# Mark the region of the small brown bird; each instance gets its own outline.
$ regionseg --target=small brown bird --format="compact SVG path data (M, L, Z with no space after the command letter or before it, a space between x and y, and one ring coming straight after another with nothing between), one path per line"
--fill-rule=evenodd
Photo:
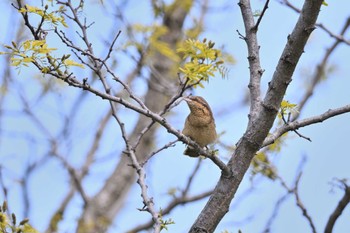
M190 96L184 98L188 105L190 109L190 113L187 117L185 123L184 128L182 132L185 135L189 137L197 143L202 147L204 147L211 143L215 141L217 137L215 121L209 104L205 100L205 99L199 96ZM199 157L198 152L192 147L188 146L184 152L184 154L193 157Z

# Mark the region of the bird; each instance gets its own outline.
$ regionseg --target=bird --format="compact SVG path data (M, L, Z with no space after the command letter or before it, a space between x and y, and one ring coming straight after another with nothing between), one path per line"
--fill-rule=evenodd
M216 140L217 136L216 129L215 120L210 107L206 100L200 96L189 96L183 98L187 103L191 113L187 116L182 133L186 136L190 138L203 148L212 143ZM187 155L191 157L198 157L199 155L197 151L192 147L188 146L184 152L184 155Z

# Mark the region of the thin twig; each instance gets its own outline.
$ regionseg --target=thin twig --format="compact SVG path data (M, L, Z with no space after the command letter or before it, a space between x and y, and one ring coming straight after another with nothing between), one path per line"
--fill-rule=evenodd
M317 84L319 84L321 79L325 76L326 68L328 61L330 57L339 45L341 45L341 40L337 40L333 42L333 44L327 49L326 49L325 53L322 59L318 65L315 67L317 67L315 72L311 80L310 84L307 88L301 101L299 102L298 107L298 111L293 116L292 121L296 120L300 115L301 110L303 109L307 102L310 98L312 96ZM349 17L344 24L339 36L343 36L347 31L349 29L350 23L350 17Z
M339 108L334 109L330 109L327 111L319 115L297 121L294 121L277 129L274 133L267 137L261 147L262 148L269 145L273 143L281 136L285 133L292 130L299 129L299 128L318 123L320 123L335 116L350 112L350 104Z
M300 172L296 180L293 191L296 201L297 206L301 209L303 215L307 220L308 221L313 233L317 233L315 225L313 221L306 208L302 202L299 195L298 188L299 182L302 175L302 172Z
M150 154L150 155L146 157L145 162L144 160L141 164L140 162L141 166L143 166L156 154L170 147L174 147L175 145L179 140L177 139L172 141L171 141L166 144L158 149L156 150L151 153Z
M282 204L281 202L286 199L288 195L292 194L294 195L297 207L301 210L304 217L305 217L309 224L311 228L313 233L317 233L316 228L314 223L306 208L302 202L298 191L299 183L303 172L302 171L302 167L304 166L305 162L305 157L302 157L304 158L300 161L297 171L298 169L297 175L295 179L294 184L292 188L290 188L281 176L276 176L277 180L279 180L282 186L287 192L287 194L278 201L278 207ZM276 207L272 216L271 216L265 229L264 232L268 232L273 220L275 219L276 209Z
M121 33L121 31L120 29L114 38L109 48L109 50L104 60L102 61L106 62L110 57L113 50L114 45L117 40L119 37Z
M338 35L334 33L330 32L332 31L327 28L327 27L320 23L316 23L315 25L320 28L322 29L332 37L336 39L341 42L346 43L344 44L350 45L350 41L345 39L343 36L344 35ZM280 3L287 6L299 14L301 11L300 9L295 6L287 0L280 0ZM350 18L347 19L350 20Z
M123 122L120 120L118 116L113 113L114 118L115 118L119 125L126 148L125 152L129 157L132 163L132 166L136 171L138 175L137 183L138 183L141 189L141 196L143 200L144 206L140 210L149 212L152 216L154 232L156 233L160 232L161 228L161 217L160 215L155 209L153 198L148 196L148 188L145 181L146 175L144 169L140 164L137 159L135 152L130 145Z
M288 120L286 120L284 116L284 112L282 108L281 111L281 115L282 119L286 126L287 125L290 123L290 114L288 114ZM301 134L295 129L291 130L296 133L299 137L303 138L311 142L312 142L311 138L305 136Z
M270 233L271 231L271 226L273 222L276 218L278 215L280 209L282 205L287 199L289 197L291 193L289 192L288 192L282 196L278 199L276 203L273 211L266 224L265 229L264 227L263 233Z
M270 0L266 0L264 7L257 21L257 22L254 27L253 30L258 31L258 28L261 21L265 13L268 8L268 5Z
M197 163L191 174L190 174L186 185L183 191L182 192L182 196L186 196L188 193L192 184L192 182L196 174L197 174L202 163L202 159L198 159Z

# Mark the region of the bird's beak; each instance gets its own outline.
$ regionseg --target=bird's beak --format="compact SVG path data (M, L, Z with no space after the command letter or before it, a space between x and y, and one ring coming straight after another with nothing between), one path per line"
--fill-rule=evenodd
M183 97L181 98L187 102L193 101L187 96L185 97Z

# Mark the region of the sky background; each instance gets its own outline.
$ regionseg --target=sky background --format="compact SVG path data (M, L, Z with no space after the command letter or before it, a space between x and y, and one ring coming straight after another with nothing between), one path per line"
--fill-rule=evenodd
M323 231L328 218L343 194L342 190L331 185L335 178L349 178L349 169L350 157L348 146L350 129L350 114L345 114L315 125L299 129L299 132L312 139L311 143L291 133L280 152L270 158L278 167L278 172L291 187L301 161L306 158L299 186L300 197L316 225L317 231ZM217 132L225 132L221 140L230 145L235 145L246 129L248 108L240 105L245 97L249 80L246 43L238 37L236 30L244 34L242 18L236 1L212 1L210 10L205 21L205 32L199 37L214 40L217 46L223 46L238 61L230 69L227 79L217 77L206 84L204 89L197 88L193 94L204 96L211 106L216 119ZM8 111L0 121L1 127L0 156L3 169L4 182L9 190L9 203L12 211L22 217L23 205L22 196L18 181L26 164L39 158L47 151L47 142L35 125L22 116L20 95L36 100L41 91L39 83L41 77L35 75L33 67L19 72L12 70L21 85L16 85L10 90L2 108ZM251 180L248 172L243 181L228 213L217 228L216 232L227 230L231 232L261 232L272 213L275 202L286 193L279 183L260 177ZM32 223L40 231L45 229L53 211L57 208L68 187L69 177L59 161L52 159L30 177L29 183L30 199L32 209L29 216ZM272 0L259 28L258 38L260 46L261 66L265 70L262 81L263 94L266 90L287 39L297 19L297 14L277 1ZM155 156L146 168L149 193L153 196L158 208L164 206L171 198L165 193L172 188L181 188L196 165L197 159L181 156L185 146L178 143L177 146ZM350 103L349 87L350 85L349 46L340 45L330 58L330 64L336 68L317 88L301 115L304 118L320 114L331 108L336 108ZM92 95L87 95L79 113L75 116L73 123L76 128L73 136L80 139L78 144L65 146L61 149L75 167L85 159L80 156L92 139L91 129L94 129L109 105ZM295 104L300 100L309 79L326 50L334 41L322 29L316 29L312 35L293 77L285 98ZM53 135L59 131L64 123L62 116L74 106L74 101L81 91L65 86L59 88L54 94L45 95L40 104L31 106ZM118 160L112 156L118 154L121 148L115 139L117 126L112 122L104 139L98 164L84 181L84 187L89 195L93 195L99 188ZM109 5L105 3L108 10L102 9L97 1L86 1L84 16L95 22L90 31L97 53L105 54L103 50L103 40L110 40L111 36L119 30L125 31L125 25L114 25L115 21L111 20ZM306 220L296 206L294 197L290 196L283 204L277 217L271 228L271 232L311 232ZM136 211L142 206L139 187L135 185L125 203L125 207L109 232L124 232L136 224L149 219L149 213ZM338 33L349 15L349 3L345 1L334 1L328 0L329 7L323 7L318 22L322 23L334 33ZM186 206L180 206L173 211L170 217L177 223L169 226L168 232L186 232L206 203L206 199ZM218 168L210 160L204 160L190 193L196 194L214 187L220 175ZM4 10L0 17L4 23L0 30L0 43L9 44L17 27L16 12L6 1L1 1L0 6ZM147 1L133 1L129 2L124 14L129 23L139 23L152 24L151 15L151 8ZM66 221L61 225L63 232L74 232L74 221L79 217L82 202L77 194L69 207ZM186 104L182 102L167 119L177 128L181 129L188 111ZM348 207L337 221L334 229L335 233L347 232L350 227L350 211ZM120 77L124 77L134 65L128 60L123 58L117 68L117 72ZM122 119L129 123L126 130L131 130L136 117L127 110L121 110L126 116ZM174 138L159 130L157 141L158 145L163 145ZM65 52L64 48L59 47L59 40L53 36L48 39L48 45L59 48L59 52ZM253 9L261 10L265 1L252 1ZM117 47L127 42L126 32L117 40ZM145 86L142 82L134 88L140 93L144 92ZM28 145L28 139L32 136L40 137ZM198 2L191 15L198 15ZM88 74L86 70L76 69L81 75ZM301 7L302 1L292 1L296 6ZM78 40L77 36L73 31L67 34ZM4 60L1 56L0 69L4 69ZM224 159L229 153L219 155ZM0 200L4 200L2 192Z

